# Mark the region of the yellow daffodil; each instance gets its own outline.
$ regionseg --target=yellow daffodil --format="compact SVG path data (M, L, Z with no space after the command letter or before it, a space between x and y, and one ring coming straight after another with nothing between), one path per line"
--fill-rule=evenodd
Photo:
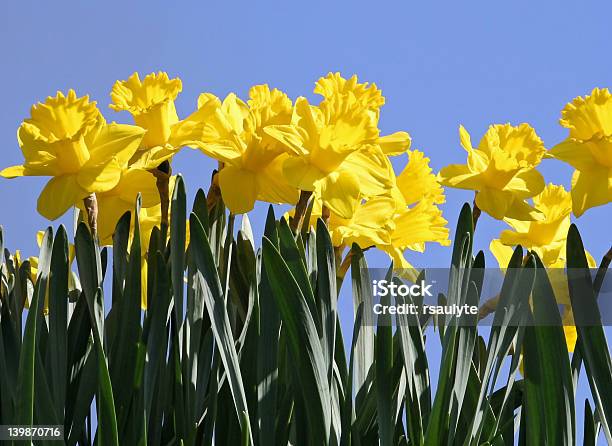
M385 245L379 245L379 248L388 253L394 261L394 265L396 269L412 269L412 267L404 257L403 253L407 249L423 252L426 242L436 242L443 246L447 246L450 244L449 235L449 231L447 227L447 220L442 217L442 211L429 199L425 199L420 201L412 207L406 208L397 213L393 220L394 226L390 236L390 243Z
M358 107L346 110L340 114L325 113L321 108L310 105L305 98L298 98L295 107L293 120L294 125L280 125L267 127L266 131L293 151L294 156L286 160L283 166L284 176L291 185L303 191L317 191L325 206L338 215L344 218L352 218L361 197L359 178L355 172L342 166L347 157L363 148L363 142L375 138L377 131L366 114Z
M286 160L283 166L284 175L293 186L303 191L314 191L323 201L324 206L340 217L351 219L361 200L387 193L394 184L390 181L390 164L385 155L405 152L411 143L408 133L402 132L380 138L378 126L379 109L385 100L374 85L358 84L356 76L346 81L338 74L331 74L319 80L314 90L324 98L318 106L311 105L306 98L300 97L296 102L290 125L276 125L267 127L265 131L286 146L292 157Z
M411 205L423 199L430 199L433 204L441 204L445 202L444 190L438 181L437 176L432 173L432 169L429 165L430 160L425 156L423 152L416 150L408 151L408 162L405 168L397 177L397 189L400 193L404 201L403 205Z
M612 202L612 96L608 90L595 88L590 95L575 98L572 102L567 104L562 112L561 125L569 129L569 137L564 141L551 149L548 153L553 157L566 162L576 169L572 177L572 193L573 213L577 216L581 216L587 209Z
M396 206L396 210L393 220L393 228L389 235L389 243L377 246L390 255L394 262L394 267L406 277L412 279L416 277L414 269L404 257L404 250L409 249L423 253L426 242L436 242L446 247L450 244L447 220L442 217L442 212L437 205L446 202L443 190L429 165L429 158L425 157L423 152L413 150L408 153L408 163L396 180L396 185L392 191Z
M177 135L199 149L207 155L221 162L223 166L219 173L219 184L223 200L233 214L249 212L253 208L256 200L274 203L284 203L295 204L298 199L299 191L285 180L282 169L284 161L288 158L285 147L264 131L268 126L289 124L292 116L292 102L284 93L276 89L270 90L267 84L251 87L249 94L250 98L246 104L233 94L228 95L222 103L212 95L205 94L200 97L198 111L177 126Z
M0 175L6 178L12 178L20 176L49 176L53 177L44 188L38 200L38 211L47 218L53 221L90 194L105 192L115 187L120 180L122 172L137 149L145 131L136 126L113 124L107 125L94 102L90 102L88 96L78 98L71 89L66 96L59 91L55 97L48 97L46 101L33 106L31 110L31 117L23 122L18 131L18 139L25 161L23 165L10 167L3 170Z
M533 198L534 205L542 212L543 220L529 222L508 218L503 220L514 229L501 231L500 238L492 241L490 247L491 251L498 260L501 268L506 267L513 252L513 246L520 245L526 249L535 251L542 260L543 264L547 267L554 267L565 263L565 247L567 234L570 224L570 215L572 207L571 195L561 185L548 184L541 193Z
M161 72L148 74L142 81L137 71L126 80L115 82L111 92L112 103L109 107L116 111L128 111L133 117L136 124L147 130L138 151L130 162L131 166L147 169L156 169L162 162L171 158L184 144L172 135L173 128L179 121L174 102L177 96L182 91L182 81L178 78L170 79L167 73Z
M566 263L566 239L570 224L570 215L572 208L572 202L571 195L560 185L548 184L540 194L533 198L534 204L543 214L543 220L528 222L510 219L504 219L514 230L505 230L501 232L499 239L494 239L489 246L501 269L506 268L514 251L514 246L519 245L538 254L543 264L547 269L548 276L557 302L564 306L562 317L568 351L573 352L576 341L576 329L574 325L566 274L564 270ZM588 262L590 267L595 267L596 263L592 256L586 252Z
M540 162L545 152L544 144L530 125L524 123L517 126L507 124L490 126L477 148L472 147L470 136L463 126L460 127L460 139L462 147L468 152L467 164L463 165L457 164L448 166L442 169L439 175L441 183L446 186L476 191L475 204L496 219L502 219L506 217L526 221L542 218L537 210L524 200L540 193L544 187L544 181L540 173L535 168Z
M371 117L373 126L377 126L380 115L380 108L384 105L385 101L381 91L377 88L375 84L359 83L356 74L348 79L343 78L340 73L328 73L328 75L317 80L315 86L314 93L321 95L324 99L319 106L323 108L328 108L333 109L342 107L346 104L357 102L363 110L368 112ZM401 131L385 136L378 136L374 143L378 144L384 153L388 155L397 155L405 153L409 149L411 142L410 135L406 132Z
M344 219L333 213L330 214L329 225L333 245L337 247L342 246L350 246L354 243L364 249L378 245L391 243L389 234L393 231L393 217L395 210L395 201L389 196L374 197L358 206L352 218L348 219Z

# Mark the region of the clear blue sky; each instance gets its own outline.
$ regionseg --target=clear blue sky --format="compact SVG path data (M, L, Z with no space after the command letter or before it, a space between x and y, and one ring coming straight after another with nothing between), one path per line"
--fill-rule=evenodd
M108 120L125 120L129 117L107 109L110 88L116 79L124 79L132 73L164 70L183 79L183 91L177 102L179 114L184 117L193 109L199 92L209 91L221 96L233 91L244 98L251 84L266 83L284 90L292 97L311 94L315 79L333 70L378 84L387 99L380 122L383 132L410 131L414 147L426 151L436 171L448 163L464 162L465 154L458 144L457 126L462 122L477 141L490 123L531 123L549 148L565 137L566 131L557 124L564 103L597 87L612 87L611 29L612 5L609 1L421 2L310 1L306 2L217 2L216 6L198 2L98 2L5 2L0 13L0 74L3 103L0 124L1 167L21 163L22 157L16 142L16 130L32 104L59 90L73 89L98 101ZM36 253L34 233L48 224L35 210L37 196L46 180L33 178L0 181L0 222L4 227L9 249L22 248L28 255ZM588 250L599 260L610 244L611 206L589 210L578 222ZM213 163L198 152L185 150L175 158L174 171L183 173L192 197L197 185L207 186ZM571 169L559 161L547 160L540 167L547 181L569 186ZM447 266L450 249L433 247L424 255L409 255L410 261L421 266ZM484 215L479 223L476 246L483 249L505 226ZM444 213L453 228L462 202L473 199L468 191L448 191ZM257 232L263 217L263 205L251 217ZM383 257L376 257L377 266L383 266Z

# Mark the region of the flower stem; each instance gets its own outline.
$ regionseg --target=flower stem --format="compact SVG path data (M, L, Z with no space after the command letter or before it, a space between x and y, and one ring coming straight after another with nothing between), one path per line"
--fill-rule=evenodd
M309 200L312 195L312 191L306 191L302 190L298 201L296 205L295 212L290 224L291 229L295 232L301 229L304 223L304 217L308 207Z
M473 212L472 210L473 216L473 227L475 231L476 227L478 221L481 214L481 211L479 207L477 206L476 201L474 198L473 205Z
M478 315L478 319L479 321L485 318L490 314L496 311L498 303L500 299L500 295L499 294L484 302L484 304L479 308Z
M330 209L327 206L323 205L322 208L322 216L321 216L326 225L329 226L330 215L331 213Z
M88 224L90 228L93 238L97 237L97 224L98 208L97 199L95 193L90 194L90 195L83 199L84 204L87 214L88 220Z
M220 200L221 196L221 190L219 186L218 173L219 171L215 169L212 173L211 184L207 196L207 206L209 213L210 213Z
M155 177L161 204L161 222L162 228L167 228L169 224L169 203L170 199L169 184L171 173L171 167L169 161L164 161L155 169L152 172Z
M337 264L336 278L337 288L337 292L339 293L346 274L351 265L351 262L353 254L353 250L349 248L349 250L344 258L341 263ZM340 251L336 258L340 259L342 255L342 251ZM344 246L340 247L343 251Z

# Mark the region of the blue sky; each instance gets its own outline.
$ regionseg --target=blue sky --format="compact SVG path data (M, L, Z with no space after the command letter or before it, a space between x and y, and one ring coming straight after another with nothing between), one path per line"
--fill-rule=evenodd
M221 96L233 91L243 98L252 84L265 83L284 90L292 97L311 96L314 80L332 70L378 84L387 99L379 123L384 133L407 129L413 137L413 146L427 153L436 172L446 164L464 162L465 153L458 144L458 125L463 123L477 142L489 124L530 122L549 148L567 135L558 122L563 105L576 96L589 93L593 87L609 87L612 83L612 59L610 55L612 2L521 1L509 2L339 2L321 1L297 2L181 2L169 7L169 2L38 2L5 2L0 12L0 75L3 103L0 125L1 167L21 163L22 157L16 142L16 130L32 104L59 90L72 88L97 100L107 119L129 121L129 116L108 110L110 88L116 79L126 79L134 70L143 73L164 70L183 79L183 91L176 104L182 117L194 109L198 94L207 90ZM48 224L35 210L37 196L46 180L33 178L0 180L1 220L9 249L21 248L27 255L36 254L35 232ZM610 244L611 207L591 209L577 221L588 249L599 260ZM214 163L195 151L185 150L174 159L174 171L184 174L191 197L198 186L207 187ZM484 250L505 226L484 214L479 223L476 246ZM540 168L547 181L569 186L571 168L558 161L546 160ZM450 249L433 246L424 254L407 256L419 266L447 266ZM473 199L469 191L448 191L444 214L453 229L462 202ZM259 206L251 216L256 231L260 228L265 206ZM384 267L384 257L375 256L373 261ZM395 167L402 168L406 160L399 158Z

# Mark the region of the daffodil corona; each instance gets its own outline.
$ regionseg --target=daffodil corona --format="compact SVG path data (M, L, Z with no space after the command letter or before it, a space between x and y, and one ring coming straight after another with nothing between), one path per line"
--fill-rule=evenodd
M467 164L463 165L457 164L448 166L442 169L439 175L441 183L445 186L476 191L475 202L479 208L497 219L510 218L527 221L540 219L541 216L537 209L530 205L525 200L540 193L544 187L543 176L535 169L545 154L544 144L532 127L527 124L517 126L495 124L490 126L477 147L473 147L469 133L461 126L459 131L461 144L468 154Z

